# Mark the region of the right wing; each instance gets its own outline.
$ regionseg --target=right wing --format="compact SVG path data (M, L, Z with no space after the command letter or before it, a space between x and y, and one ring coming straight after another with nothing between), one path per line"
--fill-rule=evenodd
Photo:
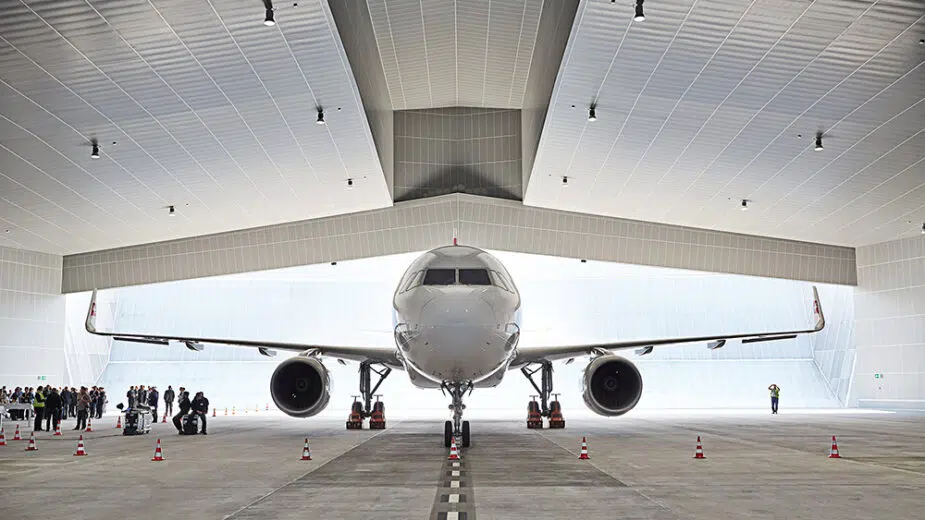
M813 286L815 324L812 329L785 331L773 331L689 337L665 338L621 341L605 343L540 347L529 347L520 349L510 367L516 367L525 364L580 356L632 348L641 347L647 352L651 352L651 348L661 345L672 345L690 343L707 343L710 349L722 347L728 340L738 339L745 343L772 341L796 338L798 335L815 333L824 329L825 321L817 289Z
M97 292L94 288L85 324L87 332L100 336L104 336L123 341L162 345L168 345L172 342L182 343L192 350L202 350L202 344L214 344L258 348L263 355L270 356L274 355L273 350L282 350L298 352L310 351L339 359L358 361L371 361L393 366L402 367L401 363L397 357L397 349L393 347L365 347L310 344L203 337L192 337L172 335L152 335L146 334L98 331L96 327L96 304Z

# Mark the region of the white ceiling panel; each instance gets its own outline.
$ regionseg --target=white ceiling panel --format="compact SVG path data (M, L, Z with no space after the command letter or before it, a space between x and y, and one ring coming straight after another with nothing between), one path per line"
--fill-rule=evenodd
M539 20L545 0L366 0L369 10L394 110L461 106L491 108L522 108Z
M389 195L356 86L326 2L314 2L278 10L276 26L263 26L263 5L251 1L101 0L4 0L0 22L0 223L2 244L62 254L191 236L389 206ZM90 160L90 141L99 140L102 158ZM327 125L316 125L317 107L324 108ZM175 205L178 216L169 218L166 206ZM346 189L347 178L355 179L353 190Z
M925 64L925 3L918 0L818 0L813 2L772 0L663 0L645 2L646 21L632 22L632 11L605 0L583 1L552 99L525 201L531 205L750 234L855 246L918 234L925 219ZM823 132L824 151L813 151L816 132ZM588 106L595 102L598 121L587 122ZM749 199L749 212L739 211L741 199ZM563 190L561 176L568 175L568 188Z

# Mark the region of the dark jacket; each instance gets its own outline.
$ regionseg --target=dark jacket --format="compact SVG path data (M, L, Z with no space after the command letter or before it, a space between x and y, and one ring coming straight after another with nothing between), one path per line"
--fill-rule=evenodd
M188 397L181 396L178 402L178 405L180 414L185 414L189 412L191 407L191 403Z
M148 397L148 406L156 408L158 405L158 400L159 396L157 390L149 392Z
M175 394L174 390L170 389L167 389L164 394L164 401L168 403L172 403L173 402L175 398Z
M61 410L63 402L59 394L55 393L50 393L47 397L45 401L45 406L47 410Z
M191 406L193 411L203 413L207 413L209 405L208 399L204 397L195 398L192 402Z

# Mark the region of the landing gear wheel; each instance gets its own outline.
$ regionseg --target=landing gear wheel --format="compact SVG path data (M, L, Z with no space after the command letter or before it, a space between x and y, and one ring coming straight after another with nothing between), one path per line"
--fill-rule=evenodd
M469 421L462 421L462 447L466 448L470 447L470 425Z
M444 441L445 447L450 448L453 437L453 426L452 421L445 421L444 436Z

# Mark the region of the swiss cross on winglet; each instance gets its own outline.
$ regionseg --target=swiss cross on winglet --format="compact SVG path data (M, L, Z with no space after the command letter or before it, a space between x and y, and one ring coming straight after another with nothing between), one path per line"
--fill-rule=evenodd
M95 317L96 315L96 302L91 303L90 314L91 317Z

